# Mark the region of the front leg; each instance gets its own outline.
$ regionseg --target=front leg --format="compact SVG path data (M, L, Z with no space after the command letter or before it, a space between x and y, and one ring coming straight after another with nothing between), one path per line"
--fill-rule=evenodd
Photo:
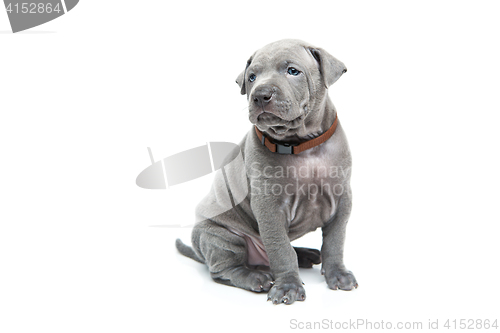
M346 189L339 199L336 213L333 219L326 225L322 228L323 234L323 243L321 251L322 261L323 262L321 271L325 276L328 287L334 290L340 289L343 290L351 290L359 286L352 272L348 271L345 266L343 260L343 255L346 227L350 214L352 205L350 188L346 186Z
M275 279L274 284L268 294L268 300L270 300L275 304L283 303L286 304L291 304L295 301L304 301L306 296L299 274L297 255L291 244L287 233L285 213L279 210L280 204L268 196L264 196L252 200L252 208L255 216L258 222L260 235L269 259L271 272Z

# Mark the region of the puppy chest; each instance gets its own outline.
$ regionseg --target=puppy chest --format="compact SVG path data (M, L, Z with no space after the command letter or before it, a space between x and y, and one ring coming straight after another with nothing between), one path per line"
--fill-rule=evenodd
M297 233L301 235L321 227L334 215L336 207L336 198L342 195L344 189L341 181L338 181L329 177L324 177L316 175L308 177L293 177L282 183L287 192L283 194L281 208L286 214L290 234Z

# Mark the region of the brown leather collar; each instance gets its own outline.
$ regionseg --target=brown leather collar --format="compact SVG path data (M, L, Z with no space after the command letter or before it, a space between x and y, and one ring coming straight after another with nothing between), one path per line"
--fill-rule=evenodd
M298 154L306 150L310 149L319 145L323 143L329 139L334 133L337 127L338 121L337 115L331 127L325 132L321 135L315 138L297 145L284 144L280 144L274 143L264 136L262 132L255 126L255 130L258 137L262 144L268 148L272 152L276 152L280 154Z

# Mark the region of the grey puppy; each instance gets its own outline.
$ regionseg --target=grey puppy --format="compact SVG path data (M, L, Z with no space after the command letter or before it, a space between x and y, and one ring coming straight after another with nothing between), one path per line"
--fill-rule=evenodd
M337 112L328 95L328 89L346 70L344 64L322 49L298 40L282 40L270 44L255 52L248 61L245 69L236 80L249 102L249 118L254 127L248 132L239 145L244 160L245 172L230 167L216 174L212 189L195 209L199 220L192 232L192 248L177 240L176 245L181 253L207 265L212 278L217 282L257 292L268 292L268 299L275 304L305 300L305 291L299 275L299 267L311 267L322 262L322 272L330 289L352 290L358 286L354 276L343 264L343 250L347 224L351 210L351 191L350 186L351 156L345 134L337 118ZM290 242L320 227L322 228L323 240L321 250L292 247ZM222 192L229 190L233 192L238 186L252 189L241 203L220 214ZM333 135L323 142L296 154L290 154L290 146L312 143L334 127ZM274 153L270 147L278 147Z

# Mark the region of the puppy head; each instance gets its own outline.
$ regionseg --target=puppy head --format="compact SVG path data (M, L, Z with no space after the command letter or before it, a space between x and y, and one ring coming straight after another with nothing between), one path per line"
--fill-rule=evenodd
M323 50L312 46L298 40L283 40L270 44L257 51L248 61L245 69L236 80L241 89L241 94L246 94L249 104L249 120L261 130L278 140L304 133L299 133L306 121L318 114L324 105L323 101L326 95L328 87L334 83L346 70L344 64Z

